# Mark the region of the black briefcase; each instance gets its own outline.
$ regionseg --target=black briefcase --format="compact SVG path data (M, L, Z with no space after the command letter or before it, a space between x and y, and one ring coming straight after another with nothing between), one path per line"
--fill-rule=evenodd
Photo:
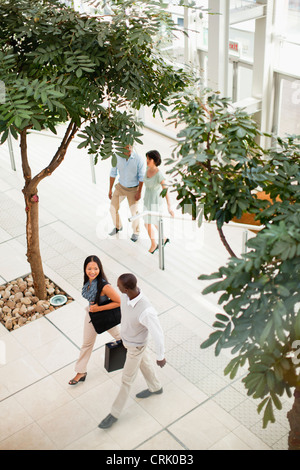
M105 343L105 353L104 366L107 371L110 372L121 369L123 368L125 363L127 351L121 340L116 342Z

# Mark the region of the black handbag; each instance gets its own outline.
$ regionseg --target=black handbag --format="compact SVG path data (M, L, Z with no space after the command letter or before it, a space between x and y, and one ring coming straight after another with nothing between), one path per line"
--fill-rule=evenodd
M123 368L125 363L127 351L121 340L116 342L105 343L105 351L104 366L107 371L110 372L121 369Z
M90 317L93 325L97 333L100 334L112 328L120 323L121 319L121 314L120 307L117 308L105 310L97 312L89 312ZM106 305L112 302L109 298L108 300L101 303L101 305Z

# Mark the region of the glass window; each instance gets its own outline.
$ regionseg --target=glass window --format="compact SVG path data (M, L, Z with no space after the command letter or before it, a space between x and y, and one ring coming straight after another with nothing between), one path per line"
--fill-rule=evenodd
M277 59L276 68L281 71L300 75L300 0L277 0L275 12L275 35L278 54L276 54Z
M300 135L300 80L296 80L292 81L284 79L282 79L282 85L281 108L280 118L279 125L279 134L282 138L287 134L293 134Z
M289 9L292 11L300 11L300 0L289 0Z

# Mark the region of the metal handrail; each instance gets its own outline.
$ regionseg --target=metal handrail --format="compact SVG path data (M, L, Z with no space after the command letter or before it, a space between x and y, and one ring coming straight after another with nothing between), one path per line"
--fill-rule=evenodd
M180 220L185 220L185 218L184 217L172 216L168 214L163 213L154 211L150 211L146 210L147 211L144 211L135 215L136 216L131 216L128 220L131 222L138 219L139 218L146 215L151 215L160 217L164 218L168 218Z
M136 220L146 215L151 215L159 217L158 231L159 233L158 241L159 253L159 268L163 270L165 269L164 244L163 241L164 240L163 229L163 218L169 218L179 220L187 220L183 217L173 216L159 212L146 210L142 212L128 218L129 222ZM251 230L260 231L266 226L262 225L253 225L233 222L231 221L227 223L227 226L234 228L244 228L242 246L242 252L246 254L247 250L246 246L248 239L248 231ZM210 223L204 220L200 223Z
M158 237L159 259L159 268L162 270L166 269L165 268L164 245L163 222L163 218L168 218L180 220L185 220L184 217L179 217L173 216L159 212L153 211L147 211L149 210L136 214L136 215L129 218L129 222L131 222L140 218L146 215L151 215L159 217L158 232L159 232Z
M15 162L13 146L12 141L11 134L9 130L7 142L8 142L9 153L10 157L11 167L13 171L16 171L16 166Z
M247 249L248 233L249 230L255 231L259 231L263 229L266 226L264 225L254 225L239 223L233 222L231 221L227 224L231 227L242 228L244 229L242 241L242 253L245 254L247 253Z

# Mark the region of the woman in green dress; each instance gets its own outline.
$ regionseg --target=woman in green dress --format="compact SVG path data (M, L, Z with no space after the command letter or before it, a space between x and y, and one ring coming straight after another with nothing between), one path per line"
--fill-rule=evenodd
M163 212L163 205L164 201L161 195L162 190L166 188L164 176L158 167L161 163L161 157L158 151L153 150L146 153L147 161L147 168L144 180L145 191L144 200L144 211ZM149 251L152 254L159 248L156 240L156 233L154 225L158 231L158 216L150 215L145 215L144 218L145 226L147 230L151 243ZM174 214L171 208L168 192L166 194L166 200L169 213L174 218ZM165 238L164 243L170 242L168 238Z

